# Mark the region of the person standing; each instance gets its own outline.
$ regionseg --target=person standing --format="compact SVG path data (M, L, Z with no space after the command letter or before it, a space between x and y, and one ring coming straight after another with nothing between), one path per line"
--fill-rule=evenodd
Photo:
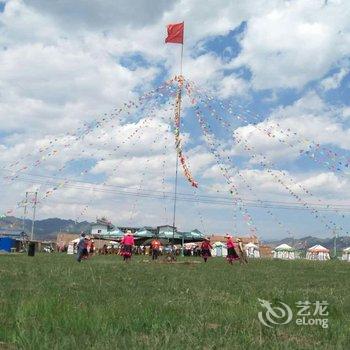
M227 256L227 259L230 264L233 264L233 261L240 259L235 249L235 245L236 246L231 236L230 235L226 235Z
M127 262L131 259L132 254L132 250L133 246L135 243L134 238L130 230L128 230L126 234L123 237L121 241L122 246L121 255L123 256L123 260Z
M95 245L94 240L91 239L90 246L90 256L93 256L95 251Z
M211 257L211 252L212 246L210 242L209 238L205 238L203 242L201 244L201 253L205 263L206 263L208 258Z
M152 260L157 260L159 255L161 243L160 242L156 237L155 239L151 241L152 258Z
M238 237L237 242L237 247L240 263L241 264L247 264L248 262L246 253L244 249L242 241Z
M85 249L85 235L83 232L80 237L79 241L77 245L77 261L80 263L84 255Z

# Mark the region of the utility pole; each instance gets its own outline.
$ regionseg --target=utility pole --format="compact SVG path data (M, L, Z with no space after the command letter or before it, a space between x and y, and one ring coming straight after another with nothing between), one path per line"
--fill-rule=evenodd
M34 226L36 213L37 197L38 192L36 191L34 194L33 212L32 222L31 237L31 241L35 240L34 239Z
M337 232L335 228L333 232L334 232L334 257L336 260L337 256Z
M25 232L25 222L27 213L28 197L28 192L26 192L24 206L23 204L24 210L22 224L22 232Z

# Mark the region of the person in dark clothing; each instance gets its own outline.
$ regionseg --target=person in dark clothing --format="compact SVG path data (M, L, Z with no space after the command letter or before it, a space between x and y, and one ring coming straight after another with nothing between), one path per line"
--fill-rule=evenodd
M211 253L212 245L211 246L209 238L205 238L205 239L201 244L201 251L203 259L206 264L208 258L211 257Z
M77 245L77 261L80 262L84 256L85 250L85 235L86 234L82 233L79 241Z

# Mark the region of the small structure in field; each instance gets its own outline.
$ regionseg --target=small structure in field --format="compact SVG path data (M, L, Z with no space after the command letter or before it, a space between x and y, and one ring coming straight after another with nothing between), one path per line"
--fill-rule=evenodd
M273 249L273 258L280 259L289 260L293 260L296 258L296 254L295 249L290 246L286 244L282 244Z
M343 261L347 261L350 262L350 247L348 247L343 250L342 259Z
M226 244L220 241L218 241L212 244L213 249L211 251L212 256L215 257L226 257L227 255L227 249Z
M308 251L306 255L306 259L311 260L321 260L319 261L329 260L330 258L329 249L326 248L320 245L316 245L314 246L309 248Z
M248 242L244 247L245 250L248 258L260 258L260 254L259 247L255 244L251 242Z

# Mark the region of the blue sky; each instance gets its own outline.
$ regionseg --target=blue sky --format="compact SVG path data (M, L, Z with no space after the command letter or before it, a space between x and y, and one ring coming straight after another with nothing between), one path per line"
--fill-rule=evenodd
M173 108L175 85L154 95L138 108L123 103L138 100L140 95L155 88L178 73L180 45L164 44L166 24L185 21L184 77L214 97L210 102L194 88L192 98L184 95L182 126L183 149L194 178L199 182L199 189L194 191L179 169L179 191L192 199L178 202L177 224L182 231L197 228L209 233L251 234L254 225L260 238L313 235L330 236L334 228L341 234L348 234L350 195L347 163L349 159L349 53L350 30L348 22L350 7L345 1L299 1L289 2L273 0L262 3L253 1L231 2L211 0L205 9L198 0L168 2L160 1L151 9L142 1L136 1L132 6L123 1L102 1L86 8L83 1L44 2L39 0L11 0L0 3L0 89L0 143L1 183L4 193L0 201L0 212L20 216L22 211L17 205L27 191L38 190L40 199L38 214L40 218L57 216L82 220L93 220L99 216L107 216L117 225L158 225L172 222L172 198L176 155L174 147ZM218 165L198 122L195 107L211 127L217 148ZM91 126L104 119L108 119L81 139L70 135L85 123ZM232 197L220 167L224 168L238 194ZM124 106L125 110L117 117L114 110ZM195 106L190 103L193 96L196 100ZM231 128L223 127L222 123L229 123ZM247 211L252 221L244 218Z

